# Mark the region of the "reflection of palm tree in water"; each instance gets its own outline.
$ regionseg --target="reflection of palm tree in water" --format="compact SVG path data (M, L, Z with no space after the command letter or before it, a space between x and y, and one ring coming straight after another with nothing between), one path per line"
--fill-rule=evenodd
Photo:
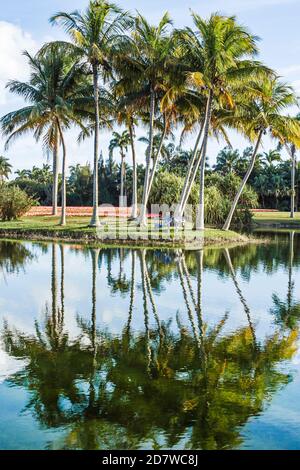
M113 293L119 292L122 294L128 294L130 287L130 283L128 282L124 268L125 253L124 248L118 249L119 269L118 275L115 277L113 277L112 272L112 260L109 254L108 261L107 278L109 286L110 286Z
M277 334L267 339L262 345L257 355L253 355L252 342L245 328L221 337L213 331L204 337L205 330L201 316L199 331L203 331L204 350L207 354L207 366L203 367L199 358L199 348L193 336L183 326L179 336L173 333L169 324L163 324L165 347L161 349L159 360L168 366L156 370L150 345L150 339L155 350L155 341L159 336L157 328L150 329L148 307L149 301L146 280L146 265L145 252L140 254L145 322L145 332L135 336L130 332L130 349L124 351L122 338L96 330L96 294L97 250L92 253L93 280L92 285L93 320L90 329L95 345L104 339L100 348L95 347L96 358L78 340L58 351L47 348L34 336L28 338L21 332L8 328L3 332L8 352L17 357L28 358L29 363L22 372L9 377L9 384L31 390L31 400L27 409L34 408L37 419L44 424L70 430L66 438L62 437L61 448L137 448L159 436L167 448L177 447L181 442L182 436L186 436L186 448L233 448L241 443L240 430L250 416L256 415L262 411L265 399L290 380L288 375L278 371L277 363L293 355L292 336L285 338ZM203 253L199 253L197 296L197 307L201 315ZM187 276L181 263L182 277ZM185 290L188 295L189 288L185 280ZM145 343L148 347L145 358ZM195 329L198 323L194 319Z
M34 257L33 253L21 242L2 240L0 243L0 271L3 273L4 279L6 274L12 274L17 273L24 268L27 262L31 261Z
M255 331L251 318L251 314L250 309L239 285L233 266L231 259L230 253L228 249L224 249L224 253L227 264L229 269L230 275L232 279L236 289L236 291L240 300L242 304L246 315L253 340L253 345L255 349L257 345Z
M65 302L64 289L65 272L64 267L64 245L60 245L60 260L61 270L60 293L60 306L58 306L58 277L57 254L57 245L53 242L52 247L51 276L51 315L49 315L48 308L46 305L46 326L48 333L48 337L52 344L52 348L58 349L63 346L65 341L64 328ZM39 332L40 330L40 326L36 323L36 327Z
M99 257L100 249L91 249L92 265L92 311L91 336L91 340L94 357L96 357L97 352L96 331L97 304L97 274Z
M148 288L147 290L146 269L145 250L140 250L139 253L141 272L142 291L143 295L143 309L144 313L145 335L145 341L147 360L147 369L149 375L151 372L152 353L151 349L150 338L149 317L149 313L147 300L147 296Z
M130 301L129 306L128 319L126 327L126 334L129 339L130 335L130 332L132 320L133 310L135 298L135 274L136 256L136 252L135 250L131 250L131 256L132 260L131 265L131 272L130 293Z
M179 278L183 294L183 296L185 303L187 309L188 315L191 325L195 340L199 348L200 348L200 341L198 332L196 326L194 317L190 303L186 286L183 271L183 262L181 257L178 261L178 270Z
M273 294L272 299L275 307L271 308L271 313L275 315L277 322L288 328L293 329L297 328L298 323L300 319L300 302L295 300L294 297L295 282L293 279L294 251L294 242L295 232L291 231L289 235L289 255L288 278L288 289L286 299L282 301L277 294Z

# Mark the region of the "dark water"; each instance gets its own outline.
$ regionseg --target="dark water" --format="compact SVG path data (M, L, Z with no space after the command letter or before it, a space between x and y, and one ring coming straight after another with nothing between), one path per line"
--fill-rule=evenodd
M229 250L219 249L199 251L133 250L122 249L100 250L53 244L0 242L0 449L171 449L300 449L300 345L299 341L300 313L300 234L286 234L274 237L273 244L246 246Z

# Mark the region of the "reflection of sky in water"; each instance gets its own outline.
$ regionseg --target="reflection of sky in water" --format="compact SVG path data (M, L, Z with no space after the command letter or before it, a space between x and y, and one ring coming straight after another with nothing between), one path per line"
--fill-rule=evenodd
M51 247L47 253L40 253L37 259L30 261L23 272L6 275L5 281L1 280L0 316L25 332L34 332L34 319L41 319L46 305L51 305ZM252 320L256 327L256 333L258 340L272 333L275 319L269 311L272 305L272 294L276 293L284 300L287 294L288 277L286 269L281 267L270 275L265 272L263 264L260 264L258 270L251 275L251 282L244 280L237 269L238 282L251 311ZM221 278L216 271L205 267L205 257L204 255L203 298L203 319L212 327L224 317L225 312L230 312L223 332L227 333L247 324L247 319L230 275ZM76 314L89 319L91 312L91 294L92 286L91 269L92 263L90 253L83 254L79 251L74 252L66 245L65 250L65 322L72 336L77 336ZM113 334L120 334L127 320L129 301L129 294L112 293L107 283L107 272L105 260L97 274L97 323L100 328L107 327ZM183 323L189 324L182 292L178 278L173 275L171 280L163 280L161 293L154 292L157 309L162 320L173 318L174 324L177 310ZM136 293L133 318L133 328L138 331L144 329L144 320L142 312L143 303L139 260L136 258ZM112 276L117 279L119 268L119 259L115 258L112 263ZM124 272L131 272L131 258L127 255L124 261ZM60 282L59 250L57 250L58 286ZM299 274L300 267L294 267L293 276L295 280ZM196 278L191 275L191 282L196 293ZM154 317L150 315L151 324L154 324Z
M2 326L4 319L10 324L26 333L34 333L34 323L36 319L43 323L45 306L51 306L51 281L52 259L51 244L44 252L38 245L24 244L36 256L17 272L0 275L0 321ZM293 381L284 387L272 398L272 402L261 416L250 419L241 433L246 438L244 448L263 447L300 448L300 404L299 395L300 376L298 372L300 365L300 348L291 363L283 366L293 370ZM288 284L288 269L281 265L271 273L267 273L264 265L261 261L255 271L250 271L250 281L243 277L237 268L236 273L240 288L249 306L258 341L262 341L274 332L274 316L269 312L272 305L272 294L276 293L281 299L286 300ZM0 438L0 447L18 448L18 439L13 436L13 429L7 424L16 419L21 424L18 433L25 432L23 444L26 448L43 447L52 440L54 433L48 431L43 434L37 433L33 419L28 412L18 418L26 400L24 390L7 388L3 382L7 376L21 370L25 363L10 357L0 349L0 398L5 404L5 410L0 411L0 436L7 425L7 430L5 438ZM71 339L79 335L77 316L90 320L92 308L92 259L89 251L73 250L70 246L65 246L65 283L64 287L65 299L65 325ZM204 253L204 271L202 284L203 318L210 328L217 325L228 311L228 319L221 333L227 334L247 325L247 317L242 306L232 279L229 275L220 277L216 269L206 267ZM112 293L107 281L107 258L104 257L100 268L97 272L97 326L119 336L127 322L129 303L129 292L123 295L118 292ZM177 332L176 315L179 312L181 324L190 325L179 280L173 273L168 280L163 279L160 293L154 290L153 294L160 320L166 321L172 318L172 327ZM143 298L141 284L140 261L136 256L136 292L132 322L132 326L135 331L144 331ZM130 281L131 263L130 252L125 251L123 269ZM119 256L112 259L111 271L114 279L118 279L120 264ZM293 266L293 278L296 282L294 293L297 300L299 300L298 290L299 266ZM60 293L60 251L57 245L57 265L58 305ZM149 302L150 325L155 325L155 320ZM191 280L194 292L197 292L196 276L192 275Z

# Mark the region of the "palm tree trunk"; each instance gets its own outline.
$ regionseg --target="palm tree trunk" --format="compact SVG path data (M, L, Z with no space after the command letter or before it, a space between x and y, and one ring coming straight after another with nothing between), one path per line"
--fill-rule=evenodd
M142 201L141 212L140 216L139 225L145 227L147 224L147 197L149 182L150 172L150 168L153 146L153 127L154 123L155 103L155 91L151 86L150 103L150 112L149 135L149 144L146 161L146 168L144 182L143 196Z
M98 212L99 199L99 195L98 193L99 189L98 184L98 170L99 148L99 124L100 120L99 111L99 99L98 76L98 65L94 64L93 67L93 79L94 91L95 113L95 118L94 141L94 162L93 185L93 214L90 223L90 227L98 227L100 224Z
M205 162L206 155L208 138L211 118L213 94L211 90L210 89L207 101L205 116L204 123L204 133L202 147L202 151L199 156L199 160L203 158ZM188 185L187 183L186 193L184 197L183 201L187 202L188 198L187 194L189 195L191 191L192 187L192 183L189 181ZM196 165L193 172L192 181L194 181L199 165ZM180 215L183 215L184 209L181 205L180 210ZM196 152L194 151L197 156L197 149Z
M295 217L295 184L296 164L296 151L294 145L291 152L292 156L291 169L291 212L290 217L293 218Z
M199 204L199 228L200 230L204 230L204 186L205 164L209 132L211 119L212 109L212 105L213 95L210 89L207 104L205 120L205 127L203 141L203 146L202 153L199 157L203 160L201 162L200 177L200 183Z
M132 162L133 166L132 173L132 210L131 217L132 219L136 219L138 214L137 213L137 169L136 154L135 150L134 133L134 129L133 124L132 122L129 126L130 141L132 153Z
M198 227L196 227L200 230L204 230L204 217L205 215L204 210L205 210L204 206L204 202L205 182L205 164L206 162L202 155L202 159L200 167L200 180L199 201L199 211L198 218L199 216L198 223Z
M180 212L181 213L184 211L182 210L183 206L185 206L184 202L186 199L186 194L188 190L188 188L193 186L189 184L194 164L198 154L198 149L201 137L203 132L204 126L204 121L203 121L200 128L196 141L192 157L191 157L188 168L187 173L182 191L179 202L179 206Z
M121 208L123 206L124 190L124 155L122 151L121 154L121 179L120 196L120 204Z
M186 206L195 180L199 169L199 167L202 161L203 146L203 142L200 151L198 151L198 156L196 162L196 164L193 169L189 186L187 189L184 200L183 201L181 209L181 215L183 215Z
M57 216L58 212L58 182L59 172L58 151L58 138L57 129L55 132L55 141L53 151L53 175L52 196L52 214L53 216Z
M167 122L164 116L164 129L162 134L157 152L154 158L153 165L150 177L147 194L147 200L146 205L148 202L149 198L156 170L158 162L162 149L165 137L166 137L167 129Z
M251 160L247 171L239 188L232 204L232 206L229 213L225 223L223 227L223 230L229 230L232 220L232 218L236 209L237 205L242 194L246 184L253 170L255 164L256 158L261 141L263 134L263 130L261 130L259 134L255 148L253 152Z
M60 138L62 145L63 150L62 169L62 176L61 197L61 211L62 209L61 216L60 225L65 227L66 223L66 147L64 138L60 123L58 120L58 126Z

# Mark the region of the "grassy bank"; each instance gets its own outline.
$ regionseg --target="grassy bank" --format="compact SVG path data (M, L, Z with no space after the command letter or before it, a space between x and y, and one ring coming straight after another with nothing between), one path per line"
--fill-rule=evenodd
M277 228L300 228L300 213L296 213L294 219L290 218L290 212L258 212L254 214L253 221L253 225L259 227L263 227L268 228L266 227Z
M0 238L7 238L41 240L57 240L102 245L147 246L172 247L194 247L209 246L252 242L250 238L233 231L225 232L221 230L209 228L203 232L190 229L176 231L167 229L159 230L153 221L149 222L147 228L141 230L132 222L127 224L126 220L110 218L101 219L102 226L99 232L92 228L88 227L90 217L73 217L69 218L67 227L58 226L59 218L46 216L37 216L33 217L25 217L18 221L6 222L0 222Z

